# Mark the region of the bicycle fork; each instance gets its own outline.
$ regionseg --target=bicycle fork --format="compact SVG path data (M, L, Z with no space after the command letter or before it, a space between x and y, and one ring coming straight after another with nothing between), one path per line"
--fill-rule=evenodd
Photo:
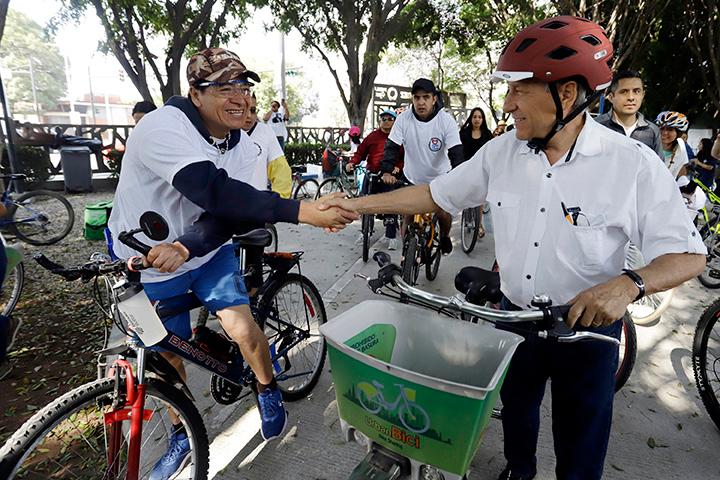
M137 352L137 386L132 370L132 366L125 359L119 359L114 362L110 374L115 376L116 382L115 390L116 398L112 410L104 414L104 421L107 431L107 456L110 478L118 479L123 431L122 430L123 422L130 420L129 443L127 457L127 469L125 480L138 480L140 461L140 452L143 422L151 420L153 412L145 409L145 400L146 386L144 381L145 365L145 350L141 347ZM125 386L124 401L117 405L121 399L120 368L125 372Z

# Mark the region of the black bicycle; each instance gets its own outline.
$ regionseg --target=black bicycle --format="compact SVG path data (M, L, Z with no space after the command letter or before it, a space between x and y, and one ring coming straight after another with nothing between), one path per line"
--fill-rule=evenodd
M210 393L219 404L231 404L246 396L255 383L255 376L243 358L237 345L223 335L204 327L195 330L191 339L182 338L165 329L160 320L201 306L200 300L191 292L159 302L153 309L143 291L138 270L142 268L142 259L138 257L125 261L93 260L81 266L65 268L39 254L36 259L43 267L68 280L90 281L99 276L115 276L111 294L111 308L116 326L126 335L126 342L116 347L105 349L102 355L118 355L107 376L79 387L55 399L25 423L0 450L0 478L63 478L67 476L134 480L147 477L154 465L165 452L172 429L171 411L185 427L192 451L182 478L207 479L209 464L209 449L206 429L189 390L175 369L157 352L146 347L156 345L212 373ZM255 321L267 334L275 377L285 400L297 400L308 395L319 379L325 359L326 346L318 327L326 321L325 308L317 288L303 275L289 271L298 266L302 252L265 254L263 260L266 278L258 293L250 302ZM118 240L146 255L150 248L133 237L140 232L159 242L168 236L168 226L159 215L149 212L140 219L143 228L121 233ZM236 238L238 248L266 246L270 239L266 230L258 229ZM160 340L151 340L159 328L161 333Z
M363 262L367 262L369 259L369 255L370 241L374 233L375 214L362 214L361 219L361 230L363 238L362 249L362 256ZM372 194L377 182L380 181L381 173L368 173L368 189L366 195ZM378 216L385 222L395 222L397 226L399 223L398 215L388 214Z
M72 206L65 197L55 192L40 190L30 191L17 196L13 193L13 187L16 182L20 182L27 177L22 174L13 174L9 175L0 175L0 177L6 184L5 188L0 199L7 209L7 214L0 219L0 229L31 245L48 245L58 242L69 234L74 224L74 212Z
M720 325L719 321L720 313L720 299L718 299L704 311L696 327L693 343L692 354L692 364L697 387L701 398L711 418L720 430Z
M467 254L471 253L475 246L478 238L478 234L481 224L481 213L482 209L478 205L478 207L467 208L462 211L461 222L461 244L463 252Z

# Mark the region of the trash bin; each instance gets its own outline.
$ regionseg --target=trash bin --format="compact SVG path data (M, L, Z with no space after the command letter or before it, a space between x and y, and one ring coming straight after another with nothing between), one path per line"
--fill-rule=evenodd
M61 167L63 172L65 192L92 192L92 173L90 155L90 149L86 147L77 147L65 146L60 149L61 159Z

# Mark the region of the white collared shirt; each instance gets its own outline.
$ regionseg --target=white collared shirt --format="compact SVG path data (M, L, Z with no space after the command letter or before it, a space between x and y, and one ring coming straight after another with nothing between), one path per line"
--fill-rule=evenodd
M613 114L613 120L624 129L626 136L630 137L634 131L638 126L638 118L636 114L636 119L634 123L629 127L624 124L620 120L616 115L614 111L613 110L612 116Z
M547 294L555 305L567 303L579 292L617 276L624 266L626 244L630 241L639 246L647 262L667 253L706 253L705 246L690 219L674 179L652 150L640 142L603 127L585 115L585 122L569 160L563 158L551 167L544 152L537 154L512 134L503 135L486 143L470 160L430 183L430 190L435 203L448 212L459 213L462 209L489 202L492 210L497 261L500 266L502 292L516 305L529 309L534 294ZM563 203L567 210L581 209L575 226L569 223L563 210Z

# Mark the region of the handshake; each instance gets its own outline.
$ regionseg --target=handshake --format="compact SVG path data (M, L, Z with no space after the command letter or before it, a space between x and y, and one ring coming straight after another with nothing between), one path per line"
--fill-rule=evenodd
M299 222L323 228L328 232L336 232L343 229L347 225L360 218L358 213L354 208L352 200L345 198L346 193L340 192L336 192L329 195L325 196L314 202L301 202L298 218Z

